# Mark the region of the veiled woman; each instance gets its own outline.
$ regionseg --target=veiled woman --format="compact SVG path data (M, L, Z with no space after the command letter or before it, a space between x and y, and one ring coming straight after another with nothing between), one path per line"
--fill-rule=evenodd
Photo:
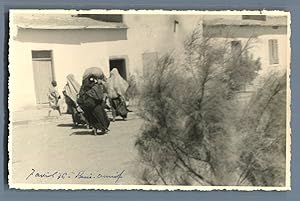
M120 75L117 69L115 68L114 67L110 73L110 76L108 80L108 96L109 98L112 111L113 121L115 121L116 116L120 116L125 120L127 119L127 115L128 111L126 104L125 98L125 94L127 90L129 85L128 84Z
M80 89L80 84L76 81L74 76L73 74L69 74L66 78L67 78L67 83L64 88L63 93L64 94L66 103L68 107L68 114L69 112L72 116L73 123L76 127L77 126L80 124L84 125L86 122L85 118L84 118L82 109L79 106L77 102L77 97L79 93Z
M77 101L80 106L84 111L84 115L89 124L93 129L94 135L97 135L97 130L101 130L101 133L107 133L110 122L107 116L106 112L104 108L105 102L104 103L105 93L105 88L103 83L99 80L104 79L104 75L101 69L93 67L86 70L83 77L82 85L80 89L79 96Z

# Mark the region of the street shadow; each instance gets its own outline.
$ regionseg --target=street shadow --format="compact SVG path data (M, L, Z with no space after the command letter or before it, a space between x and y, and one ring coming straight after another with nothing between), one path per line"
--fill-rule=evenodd
M120 118L116 119L114 120L116 121L112 121L112 118L110 118L110 121L113 122L125 122L130 120L131 119L124 120Z
M74 126L73 123L68 123L66 124L59 124L56 126L61 127L73 127Z
M74 126L74 124L72 123L69 123L65 124L59 124L56 126L61 127L71 127L71 129L80 129L87 128L87 126L85 125L80 125Z
M73 125L71 129L88 129L86 125L79 125L75 126Z
M70 136L77 135L82 135L80 136L85 135L90 135L95 136L93 132L91 131L77 131L72 133L71 132ZM101 136L107 134L107 133L98 132L96 136Z

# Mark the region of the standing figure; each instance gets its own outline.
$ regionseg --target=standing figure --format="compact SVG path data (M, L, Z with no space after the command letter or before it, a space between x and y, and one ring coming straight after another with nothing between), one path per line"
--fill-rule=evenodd
M100 70L94 69L96 71L87 71L89 72L84 74L83 79L82 85L80 89L79 96L77 100L78 103L84 112L84 115L86 119L89 124L93 129L94 136L95 135L97 135L97 130L101 130L102 133L105 133L109 131L108 128L110 124L109 118L108 117L104 108L104 87L102 83L98 81L99 77L97 72Z
M108 94L110 101L111 110L112 110L113 121L115 121L116 116L120 116L125 120L127 119L127 115L128 111L126 104L125 98L125 94L128 88L128 84L120 75L117 69L115 68L114 67L110 73L110 77L108 80Z
M49 104L50 108L48 112L48 116L50 116L52 110L56 110L60 113L58 114L61 115L61 112L59 103L59 99L61 98L56 88L57 84L57 82L56 81L52 81L48 91L48 96Z
M75 79L73 74L69 74L66 78L67 78L67 83L64 88L63 93L64 94L66 103L68 107L68 113L72 115L72 118L74 126L78 126L80 124L85 125L86 123L86 121L83 115L83 111L82 110L79 106L77 102L77 97L79 93L80 89L80 85Z

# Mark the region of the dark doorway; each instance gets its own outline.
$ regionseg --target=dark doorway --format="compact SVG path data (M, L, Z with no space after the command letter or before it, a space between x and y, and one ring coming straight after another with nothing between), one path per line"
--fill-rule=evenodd
M109 61L110 71L114 68L117 68L118 71L121 76L126 80L127 80L126 68L126 64L125 59L112 59Z

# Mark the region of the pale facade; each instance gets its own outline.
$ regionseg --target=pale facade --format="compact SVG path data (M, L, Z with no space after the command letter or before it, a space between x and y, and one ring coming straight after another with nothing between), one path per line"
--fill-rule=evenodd
M55 27L29 28L19 28L15 30L10 46L11 55L14 59L10 59L10 78L11 82L10 91L10 99L12 99L10 107L13 110L21 110L39 104L38 97L39 90L37 81L41 76L35 75L34 70L35 60L32 56L32 51L51 51L51 57L52 79L56 80L58 84L58 90L61 92L66 82L66 76L71 73L75 75L76 79L81 82L83 73L86 68L96 66L102 68L105 74L109 76L110 67L114 67L110 63L111 60L122 60L125 64L125 73L127 77L132 73L143 74L144 61L149 53L150 58L154 55L172 50L178 45L183 43L184 36L197 26L199 20L199 16L148 15L123 15L123 22L127 28L95 28L85 29L72 27L60 29ZM178 25L175 20L180 21ZM46 96L44 92L41 96ZM49 70L41 74L49 72Z
M58 84L58 90L61 92L66 82L66 76L71 73L75 75L76 79L81 82L82 74L86 68L94 66L101 67L108 77L110 69L116 65L124 68L123 76L127 78L130 74L135 73L142 75L146 67L145 62L158 54L175 50L183 50L183 42L188 35L197 26L205 30L209 28L215 31L223 27L213 26L209 27L207 19L212 20L216 17L205 17L190 15L123 15L122 26L113 24L110 28L98 26L82 27L70 26L60 27L61 25L54 26L50 25L48 27L44 25L40 27L17 27L12 33L10 43L10 64L10 97L11 101L10 110L20 110L46 103L43 97L45 94L42 84L47 79L55 79ZM261 57L264 71L273 68L286 68L287 57L286 53L287 48L286 25L275 27L270 26L267 28L259 26L252 27L252 25L240 27L227 25L233 29L238 28L232 33L239 33L235 36L230 36L231 40L240 40L243 44L252 29L259 33L257 42L252 51L256 57ZM275 48L277 52L272 56L278 56L278 61L273 64L269 63L269 39L275 39L277 44ZM223 40L225 35L219 34L215 40ZM72 21L68 20L68 25L72 25ZM230 17L227 19L233 19L236 17ZM49 73L50 77L46 78Z
M289 43L289 39L287 33L287 17L274 17L266 16L262 19L255 19L255 15L253 19L243 19L242 16L235 16L235 19L231 19L226 16L222 18L211 20L213 19L203 20L204 34L211 35L216 43L221 44L227 43L233 48L239 44L242 49L247 46L247 51L252 55L254 59L260 58L261 65L261 69L257 78L254 82L254 84L260 84L261 79L273 72L284 73L289 66L289 54L290 50Z

